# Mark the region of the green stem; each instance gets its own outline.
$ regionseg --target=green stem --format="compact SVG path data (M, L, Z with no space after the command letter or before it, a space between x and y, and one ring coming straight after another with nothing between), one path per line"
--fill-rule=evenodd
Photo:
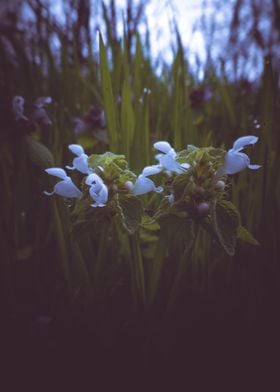
M153 304L158 287L159 282L166 252L167 248L167 244L166 240L164 236L160 235L157 245L155 256L153 263L148 289L148 305L150 306Z
M142 257L139 240L139 233L135 233L129 236L129 239L131 254L130 262L132 278L131 282L132 286L132 290L134 301L135 310L141 310L145 308L146 300L146 293L145 284L144 269Z
M178 296L181 286L181 282L186 270L189 263L187 262L189 261L195 247L197 241L198 235L198 228L195 235L194 240L191 246L186 246L186 247L180 259L178 269L171 289L169 299L167 305L166 311L166 315L169 315Z

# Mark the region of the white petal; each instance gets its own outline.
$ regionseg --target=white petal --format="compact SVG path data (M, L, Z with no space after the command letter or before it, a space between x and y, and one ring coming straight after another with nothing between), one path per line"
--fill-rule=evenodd
M54 195L55 192L53 191L51 192L43 191L44 194L48 196L50 196Z
M150 179L142 175L139 175L134 185L132 192L136 195L140 195L153 191L157 190L156 189L154 182Z
M156 159L160 162L161 157L165 155L163 154L157 154L156 156L155 154L155 159Z
M235 152L231 150L226 153L223 167L221 169L219 172L220 175L225 174L234 174L241 171L247 167L249 167L248 166L250 162L249 158L246 154L238 152Z
M90 170L88 164L88 157L86 154L82 154L82 155L73 159L73 165L75 168L77 170L84 174L88 174Z
M22 118L24 118L24 105L25 101L23 97L21 96L16 96L13 98L12 105L12 109L15 116L15 120L17 121Z
M176 158L177 154L173 148L172 148L168 151L167 155L172 157L174 160Z
M50 175L52 175L62 179L66 179L68 177L64 169L60 168L49 168L44 170Z
M105 184L102 186L102 190L101 190L98 195L98 199L96 201L100 204L106 204L108 200L108 189L106 185Z
M68 146L68 147L71 152L79 157L80 156L83 154L84 154L84 150L83 147L77 144L72 144Z
M108 190L107 186L103 184L102 188L99 193L95 192L93 188L94 187L90 187L89 191L90 195L94 201L95 201L97 205L103 204L104 205L107 203L108 199Z
M254 144L258 141L259 138L255 136L251 135L252 136L244 136L239 138L234 142L232 150L237 152L240 151L246 146Z
M249 164L248 167L249 168L253 170L256 170L260 168L261 166L262 165L254 164Z
M92 187L92 190L97 193L102 189L103 184L104 184L102 179L95 173L91 173L91 174L87 176L85 183L91 187Z
M103 207L107 205L104 204L98 203L100 204L90 204L91 207Z
M191 165L187 163L182 163L180 166L184 169L189 169Z
M166 154L167 153L172 149L171 145L168 142L164 141L160 141L153 144L154 148Z
M82 193L76 186L69 177L68 179L59 182L55 185L54 190L55 193L61 196L69 198L78 198L82 196Z
M162 167L163 167L167 170L178 173L182 173L184 171L180 164L179 163L175 161L173 157L167 154L163 154L160 158L159 161Z
M46 105L50 104L52 102L52 98L48 96L44 97L40 97L36 99L35 104L38 107L44 107Z
M160 172L161 172L162 168L158 165L151 165L153 166L148 166L143 169L142 174L144 176L148 176L152 175L157 174Z

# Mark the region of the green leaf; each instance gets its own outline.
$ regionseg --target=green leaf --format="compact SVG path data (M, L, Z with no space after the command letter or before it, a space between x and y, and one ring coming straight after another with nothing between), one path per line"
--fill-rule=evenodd
M90 155L88 160L89 164L92 168L96 169L97 166L101 166L104 167L109 166L113 163L117 165L120 169L124 170L127 169L127 162L124 155L121 155L115 154L111 152L106 152L103 154L94 154Z
M27 150L28 156L32 163L33 163L43 169L53 166L54 166L54 161L53 156L49 149L41 143L37 141L30 136L26 136L25 139Z
M246 228L241 225L238 228L237 233L237 237L238 239L251 245L258 246L259 244L259 243Z
M141 222L142 215L143 211L141 201L137 197L130 195L118 195L117 205L122 222L125 229L131 234L135 233L138 229Z
M236 243L237 237L237 230L240 224L240 218L239 213L235 207L231 202L223 200L218 202L212 203L211 210L211 222L220 244L229 256L233 256L235 252Z

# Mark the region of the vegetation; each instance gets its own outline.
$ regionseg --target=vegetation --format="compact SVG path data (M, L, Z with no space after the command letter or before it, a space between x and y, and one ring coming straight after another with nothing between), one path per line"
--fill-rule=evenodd
M280 271L279 266L280 195L279 72L275 65L275 52L264 52L262 77L254 82L216 71L211 61L205 64L204 77L199 82L195 69L191 68L178 32L173 62L170 66L162 63L160 74L150 51L148 31L145 40L138 32L138 26L144 14L144 3L134 7L129 1L124 20L124 37L117 38L114 0L101 10L107 33L100 35L98 52L94 52L85 0L78 2L77 19L61 28L46 11L47 6L39 1L29 1L34 11L35 21L29 31L17 29L15 25L1 25L0 58L0 179L1 183L0 200L0 274L3 329L14 326L11 343L17 342L18 330L29 331L41 348L48 350L51 344L64 348L71 344L74 350L93 349L96 362L112 349L114 362L120 349L125 357L136 351L139 363L149 367L153 360L161 360L169 364L168 355L182 356L188 346L188 360L204 347L212 349L218 338L225 342L231 333L231 348L253 328L257 328L256 336L269 325L277 326ZM218 189L208 191L209 201L200 210L197 195L182 173L177 175L171 185L165 173L156 173L156 186L165 186L165 194L153 192L140 196L122 195L103 208L84 207L83 201L89 199L88 189L79 170L71 171L71 179L87 195L81 200L63 199L56 195L48 199L43 192L53 188L54 182L44 170L53 167L64 168L74 157L68 146L75 143L83 146L91 167L109 184L117 178L119 188L129 181L133 183L145 167L155 164L153 143L166 140L176 149L178 163L189 163L198 179L208 171L214 176L235 140L245 135L256 135L260 140L249 153L251 161L262 166L258 171L245 170L234 175L226 175L221 179L226 183L220 198ZM177 200L184 200L184 206L173 209L166 197L171 186ZM205 330L212 334L212 343L204 337ZM41 328L47 333L40 339Z

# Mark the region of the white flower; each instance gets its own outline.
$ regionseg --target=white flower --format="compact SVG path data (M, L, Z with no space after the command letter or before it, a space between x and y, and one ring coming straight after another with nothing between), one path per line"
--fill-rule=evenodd
M144 174L140 174L137 179L132 190L132 194L133 193L136 195L140 195L153 191L158 192L158 193L163 191L163 188L161 187L156 187L153 181L145 176ZM144 168L143 172L145 170Z
M254 164L250 164L250 160L248 156L244 153L239 151L244 149L246 146L254 144L258 141L258 137L254 136L244 136L237 139L234 143L232 148L226 153L223 166L217 171L217 175L220 176L226 174L234 174L241 171L247 167L254 170L259 169L261 165Z
M67 169L72 170L77 170L84 174L88 174L92 171L88 164L88 156L84 151L83 147L77 144L72 144L68 146L68 147L71 152L77 156L73 160L73 165L72 167L68 166L66 166Z
M15 96L12 101L12 110L15 117L16 122L17 121L21 119L27 120L27 118L28 117L24 116L24 107L25 101L23 97L21 96Z
M93 207L101 207L105 206L108 200L108 189L101 178L95 173L91 173L93 174L88 175L86 179L85 183L90 186L90 187L89 191L90 195L95 202L95 203L90 205Z
M50 196L50 195L57 194L64 197L71 198L79 198L82 196L82 192L78 189L71 179L62 168L50 168L44 170L50 175L52 175L62 179L62 181L60 181L55 185L53 190L52 192L48 192L44 191L44 194Z
M160 151L161 153L156 155L156 159L159 161L159 165L156 165L167 170L168 171L174 172L179 174L184 172L191 166L187 163L179 164L176 160L177 153L175 151L168 142L164 141L159 141L154 144L154 148Z

